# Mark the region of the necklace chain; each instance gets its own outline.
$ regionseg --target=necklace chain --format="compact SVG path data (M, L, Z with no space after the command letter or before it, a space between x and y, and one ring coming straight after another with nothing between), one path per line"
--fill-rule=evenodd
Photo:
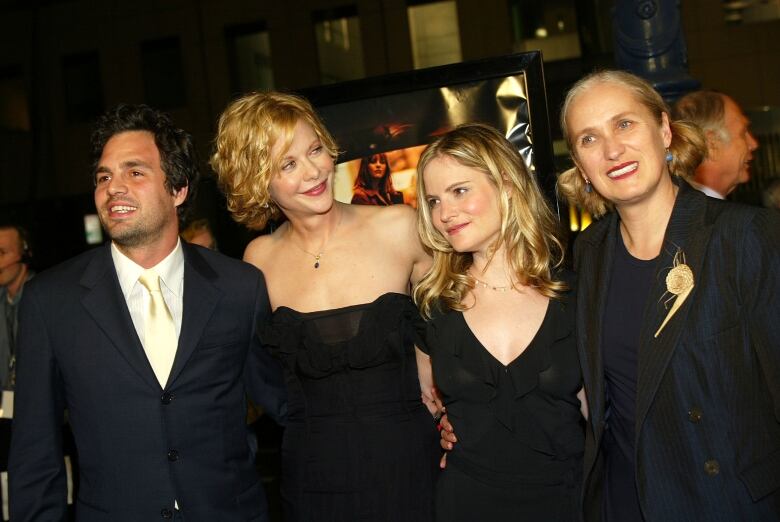
M317 270L320 266L320 259L325 255L324 251L330 239L330 236L322 246L322 251L316 254L305 249L298 244L291 236L290 241L300 250L306 254L312 256L315 261L313 267ZM340 225L343 214L339 214L339 219L333 231L334 234ZM290 227L290 233L293 231Z
M515 285L499 286L494 286L487 283L471 275L474 279L476 283L486 289L489 289L493 291L502 292L506 292L510 290L516 290Z
M294 242L295 245L303 252L315 258L314 269L318 269L320 265L320 259L324 254L324 252L320 252L317 254L315 254L304 249L298 245Z

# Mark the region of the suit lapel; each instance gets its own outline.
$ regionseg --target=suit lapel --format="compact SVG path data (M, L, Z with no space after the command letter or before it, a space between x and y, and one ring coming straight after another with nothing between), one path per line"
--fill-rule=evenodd
M579 306L580 316L578 323L579 335L582 340L583 366L583 373L587 385L589 408L597 444L600 438L605 414L605 390L602 345L602 326L614 258L614 246L616 239L617 215L614 213L605 218L605 222L593 237L588 237L587 252L583 253L582 261L577 268L579 274L592 274L592 277L581 277L578 300L583 300Z
M212 283L217 277L216 273L206 262L196 249L182 242L185 263L184 268L183 301L183 313L181 329L177 351L174 362L166 387L170 387L181 372L192 355L203 334L204 329L222 296L222 292Z
M707 203L706 197L682 182L667 230L662 251L657 265L655 281L644 312L638 360L636 419L636 436L638 440L642 425L681 335L689 312L699 290L698 286L707 246L713 226L704 220ZM691 268L694 278L694 289L657 337L653 336L666 317L673 300L668 299L674 295L667 293L665 280L678 250L684 254L686 264Z
M151 386L159 388L159 384L155 377L135 329L117 277L111 256L110 243L96 252L80 280L80 284L86 288L87 292L82 299L82 304L117 350L139 376Z

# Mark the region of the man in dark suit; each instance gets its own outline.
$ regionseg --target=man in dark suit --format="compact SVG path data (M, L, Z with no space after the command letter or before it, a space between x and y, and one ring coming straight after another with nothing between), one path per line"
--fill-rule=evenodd
M266 501L250 454L245 430L246 393L276 419L283 415L284 395L277 367L257 344L256 325L270 312L263 274L247 264L179 241L179 216L192 196L198 176L191 136L174 126L168 117L145 106L119 106L102 117L92 137L97 212L112 241L37 276L27 287L20 311L15 421L11 447L10 490L12 521L59 520L65 519L65 475L60 431L66 409L78 449L80 481L75 518L81 522L134 522L164 519L231 522L267 520Z

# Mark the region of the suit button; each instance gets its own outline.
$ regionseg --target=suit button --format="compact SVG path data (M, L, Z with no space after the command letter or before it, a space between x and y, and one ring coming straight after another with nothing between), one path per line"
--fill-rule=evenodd
M161 397L161 402L163 405L167 405L171 403L174 398L174 394L165 392Z
M165 519L170 519L174 516L171 510L166 508L163 508L160 513L162 518Z
M179 456L177 451L175 450L171 450L167 453L167 457L169 461L174 462L178 460Z
M693 423L697 423L701 421L702 417L702 412L699 408L695 407L688 411L688 417L689 421Z
M707 460L704 464L705 471L708 475L713 476L718 475L720 470L718 460L710 459L712 460Z

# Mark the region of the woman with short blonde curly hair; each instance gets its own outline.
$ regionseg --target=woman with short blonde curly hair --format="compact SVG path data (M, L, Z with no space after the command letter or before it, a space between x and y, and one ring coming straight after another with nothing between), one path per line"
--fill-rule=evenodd
M433 251L434 267L415 288L414 296L428 322L427 349L431 358L435 381L460 439L456 449L448 455L447 466L438 480L435 500L437 520L451 522L481 520L535 520L578 521L582 447L584 438L581 422L584 400L574 335L574 308L570 276L559 269L563 251L558 235L558 223L543 196L534 176L527 170L517 149L492 126L465 123L437 139L424 151L418 164L418 230L425 245Z
M259 325L261 341L283 366L288 395L288 415L284 433L281 488L286 521L329 522L368 520L379 522L431 522L438 435L430 415L439 412L434 397L429 358L414 345L419 314L408 293L431 263L417 236L415 211L406 205L381 206L344 204L335 200L333 190L337 145L308 102L298 96L279 93L252 93L231 103L221 116L212 163L235 219L251 228L261 229L269 218L282 217L287 219L271 233L250 241L243 259L261 269L266 279L272 313L267 324Z
M338 157L338 147L307 99L295 95L273 92L247 94L232 102L219 118L215 150L210 161L227 199L228 208L235 220L251 229L258 230L264 228L268 220L280 218L280 211L269 196L269 186L274 170L274 163L279 160L271 155L272 145L278 142L282 144L281 149L286 150L292 142L296 125L299 120L305 121L319 138L327 154L334 160Z

